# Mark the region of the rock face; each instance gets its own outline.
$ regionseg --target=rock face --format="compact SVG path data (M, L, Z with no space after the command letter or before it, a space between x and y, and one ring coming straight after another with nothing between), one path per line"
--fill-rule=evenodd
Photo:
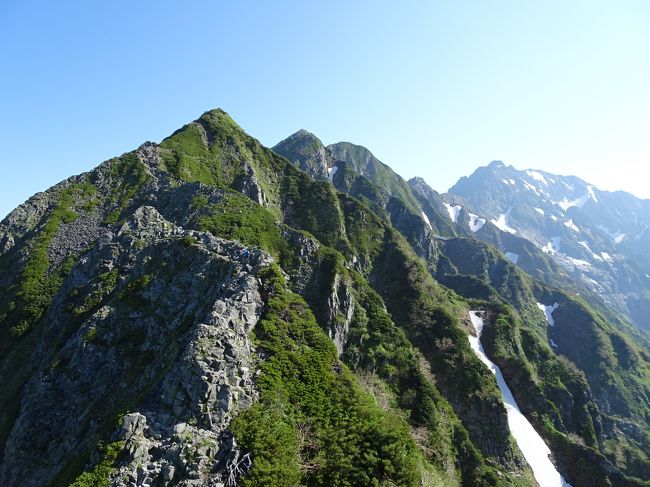
M306 172L316 179L327 179L330 174L331 170L335 167L336 161L332 154L314 134L302 129L277 144L272 149L277 153L285 157L296 164L299 168Z
M0 477L2 485L44 486L51 478L53 465L62 465L66 456L73 452L78 442L101 430L115 428L110 439L125 442L125 462L110 485L151 485L155 480L168 479L164 485L218 485L227 481L228 471L239 452L226 429L234 413L251 405L257 395L252 378L256 356L249 335L261 316L262 304L255 272L272 261L268 255L200 232L184 230L164 219L152 206L139 207L116 234L106 233L93 250L86 254L68 277L47 316L48 326L36 351L39 372L26 384L20 411L5 448ZM108 404L125 407L138 396L141 402L137 409L118 419L123 427L96 424L94 411ZM87 302L69 312L68 296L90 284L94 289L88 294L102 300L102 306L91 313ZM71 319L80 321L77 330L69 337L61 336L62 323ZM106 274L115 276L114 289L100 287ZM55 357L49 345L59 340L63 345ZM201 296L201 300L180 300L180 296ZM154 313L142 314L144 302ZM147 268L158 269L150 274L141 274ZM56 407L62 399L67 406L63 409ZM137 374L131 383L126 379Z

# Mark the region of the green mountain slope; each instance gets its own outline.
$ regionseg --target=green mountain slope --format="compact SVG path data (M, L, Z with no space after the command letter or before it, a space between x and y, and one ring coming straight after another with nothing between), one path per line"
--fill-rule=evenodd
M532 485L530 473L510 440L495 382L471 352L457 315L465 313L466 302L436 283L403 237L359 200L336 191L327 181L316 181L244 133L224 112L215 109L158 144L148 143L32 198L1 222L0 379L5 387L0 402L0 482L4 485L127 485L136 480L150 483L237 482L247 485ZM473 426L469 399L493 417L492 423ZM393 285L394 265L405 271L403 285ZM453 369L457 380L441 379Z
M291 162L246 134L224 111L211 110L158 144L148 143L33 197L0 222L0 382L0 484L9 486L74 485L403 485L536 486L529 467L513 442L495 378L469 348L469 309L486 312L485 348L511 384L523 411L550 444L557 466L573 485L642 485L647 473L648 354L576 296L536 281L506 261L496 248L473 239L447 219L439 207L419 198L405 181L359 146L343 144L331 151L305 131L279 145ZM555 328L548 327L536 303L557 304Z
M436 238L430 234L432 251L425 255L428 268L437 281L470 300L474 307L490 309L486 347L510 383L516 384L515 393L526 414L558 455L558 462L574 485L603 485L632 482L616 469L617 465L631 477L646 478L648 474L648 401L648 355L642 340L640 348L633 340L638 337L591 293L596 309L574 297L576 284L552 261L527 240L498 230L494 225L486 224L478 233L481 239L494 242L501 248L516 248L523 265L532 275L554 285L550 287L532 279L511 263L496 249L477 240L465 238ZM439 208L444 205L443 198L415 179L411 184L420 203ZM552 305L557 300L559 305L555 314L558 327L548 327L537 306L538 301ZM376 178L376 185L369 181L364 187L370 201L381 208L371 195L390 192L384 178ZM357 150L346 156L359 171L364 171L369 152ZM414 239L410 230L395 224L417 252L422 246L421 241ZM399 278L404 272L397 266L391 269L396 289L407 287ZM353 185L343 185L336 175L332 182L342 191L353 192ZM625 358L619 361L613 347L616 342L623 356L633 358L634 365ZM457 224L468 225L462 219L472 215L461 208ZM454 401L451 391L445 390L453 405ZM385 256L383 261L391 262L396 259ZM360 160L354 160L355 154L362 154ZM394 222L390 215L377 211ZM458 412L464 410L456 404ZM621 432L629 428L629 434Z

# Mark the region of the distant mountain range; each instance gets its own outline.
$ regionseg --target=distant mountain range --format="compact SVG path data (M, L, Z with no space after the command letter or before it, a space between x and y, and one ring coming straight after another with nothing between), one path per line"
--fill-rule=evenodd
M496 160L486 167L479 168L471 176L462 178L451 188L446 196L451 204L465 206L472 209L503 231L523 237L547 254L579 283L585 285L614 309L622 313L640 328L650 330L650 256L647 251L650 246L650 200L639 199L627 193L602 191L574 176L560 176L536 170L519 171ZM504 245L503 249L516 263L517 253Z
M447 194L438 194L421 179L404 180L366 148L345 141L325 147L316 136L302 129L269 150L249 135L222 110L210 110L158 143L150 142L33 196L0 223L0 485L11 487L62 486L386 486L575 487L650 486L650 343L645 310L648 306L647 202L625 194L603 192L575 178L515 169L496 162L459 181Z

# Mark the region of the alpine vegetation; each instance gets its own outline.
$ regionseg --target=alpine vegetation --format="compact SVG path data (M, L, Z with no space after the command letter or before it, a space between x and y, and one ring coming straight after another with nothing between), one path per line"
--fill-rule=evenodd
M216 108L185 125L159 143L148 142L31 197L0 222L0 483L6 487L81 486L509 486L638 487L650 485L650 342L648 338L650 206L630 195L604 192L576 178L515 169L496 162L459 181L447 194L439 194L418 177L407 182L364 147L344 141L328 146L303 129L269 149L248 134L225 112Z

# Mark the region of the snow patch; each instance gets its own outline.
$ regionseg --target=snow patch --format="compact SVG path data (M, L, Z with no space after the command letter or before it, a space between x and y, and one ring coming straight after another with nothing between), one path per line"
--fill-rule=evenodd
M566 197L562 200L558 202L553 201L551 202L561 207L565 211L572 207L582 208L587 201L588 201L590 197L589 193L584 194L586 195L574 200L568 200Z
M564 186L570 190L574 191L574 186L569 184L564 181L561 181L561 182Z
M558 346L554 340L549 338L549 341L552 347L554 348L558 348Z
M496 226L503 231L514 234L518 232L507 224L507 219L510 213L511 209L509 209L505 214L501 214L497 220L492 219L491 222Z
M505 255L508 260L514 264L517 264L517 262L519 258L519 254L518 254L511 252L506 252Z
M443 202L444 205L449 215L451 220L455 223L457 223L457 221L460 211L462 207L460 205L456 205L452 206L448 203L447 202Z
M600 252L600 256L601 255L603 260L608 262L612 262L613 260L612 256L606 252Z
M423 219L430 229L432 229L432 226L426 214L422 211L421 214Z
M598 203L598 200L594 191L594 187L592 186L588 186L587 189L589 196L594 202Z
M576 267L581 270L588 270L592 266L589 262L579 259L568 256L566 256L566 259L572 264Z
M551 217L553 221L557 221L558 219L555 215L551 215Z
M479 217L479 216L472 213L468 213L469 217L469 222L470 230L475 233L476 232L480 230L485 224L486 223L486 219Z
M604 261L604 258L597 254L593 252L589 246L586 241L581 241L577 243L585 248L589 253L593 259L600 261Z
M536 480L541 487L571 487L564 479L549 459L550 450L541 437L521 412L498 366L489 360L480 341L481 334L484 326L483 319L474 311L470 311L470 319L475 330L477 336L468 336L470 346L479 359L483 362L496 377L496 381L502 395L502 400L507 412L508 426L518 446L532 470Z
M511 183L509 184L515 185L515 183L516 185L515 180L511 179L507 180Z
M552 305L545 305L538 302L537 307L544 313L548 326L553 327L555 326L555 322L552 313L557 309L559 305L557 302Z
M545 215L545 211L543 209L535 207L534 210L540 214L541 215Z
M569 220L563 223L566 227L576 232L580 232L579 228L573 223L572 219L569 219Z
M526 181L523 181L524 186L529 190L533 192L538 196L541 196L540 193L537 188Z
M613 239L615 243L619 244L624 239L626 234L619 231L615 232L613 232L603 225L597 225L597 228L604 232Z
M537 181L541 182L547 186L548 186L548 183L542 174L536 171L530 170L526 172L531 178Z
M333 182L333 178L336 173L338 169L336 166L334 166L329 168L328 169L328 180L331 182Z
M561 238L559 236L553 237L552 237L550 241L540 249L546 254L553 255L560 251L560 244Z

